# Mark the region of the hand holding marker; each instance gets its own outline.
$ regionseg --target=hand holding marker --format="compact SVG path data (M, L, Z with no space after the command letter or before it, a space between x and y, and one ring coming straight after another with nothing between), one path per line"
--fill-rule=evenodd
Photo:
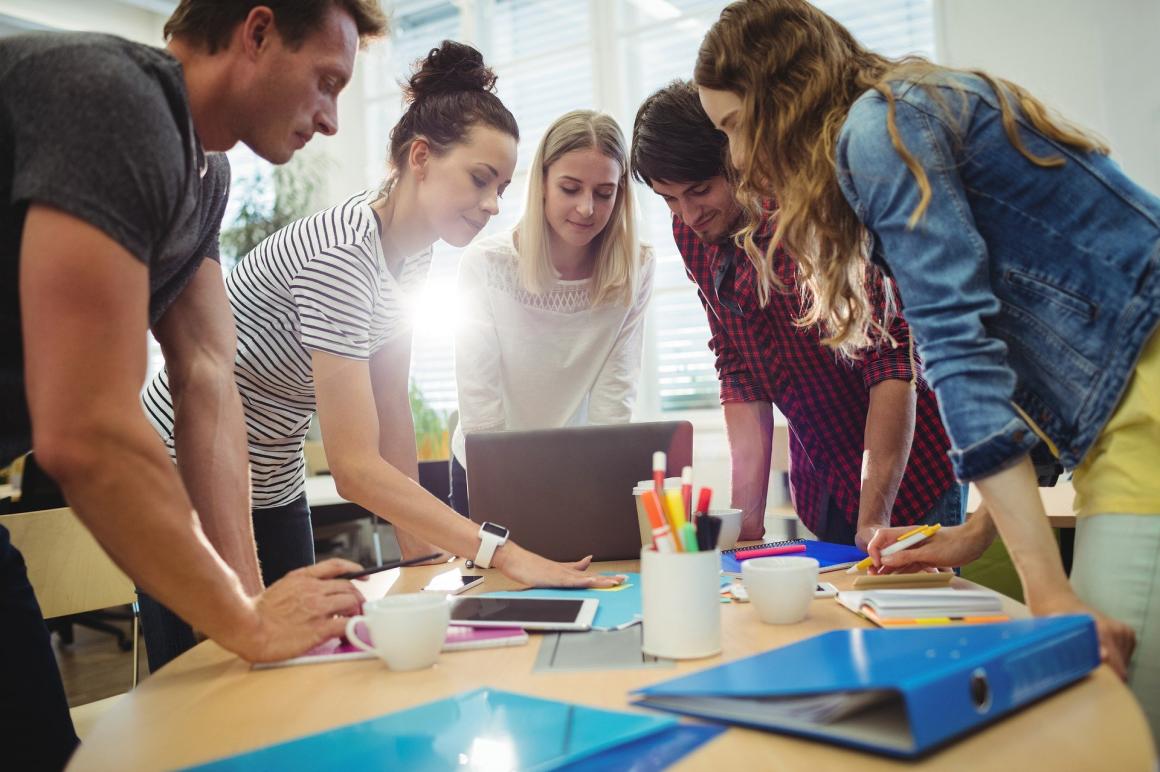
M920 526L899 536L896 542L882 549L880 554L884 557L906 549L927 539L941 528L940 524ZM873 558L867 557L849 568L846 572L853 574L867 569L873 565Z

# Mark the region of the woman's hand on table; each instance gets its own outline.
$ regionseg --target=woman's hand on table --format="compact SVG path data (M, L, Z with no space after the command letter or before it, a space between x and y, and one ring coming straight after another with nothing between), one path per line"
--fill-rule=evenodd
M292 571L254 598L255 622L251 629L242 631L236 640L218 642L250 662L275 661L297 656L327 639L343 635L348 617L359 613L363 598L350 581L334 578L344 573L361 570L359 565L348 560L331 559Z
M592 555L573 563L563 563L549 560L509 542L497 551L494 567L510 578L520 583L534 587L587 588L605 588L620 585L626 578L622 575L604 575L587 572Z
M435 565L446 563L450 556L439 547L418 537L403 529L396 527L395 533L400 549L401 559L408 560L431 554L437 554L436 558L414 565Z
M1120 621L1104 615L1082 602L1074 593L1069 584L1056 593L1036 600L1029 604L1032 612L1037 616L1045 616L1071 614L1087 614L1095 620L1099 641L1101 659L1113 669L1120 678L1126 680L1127 676L1127 666L1131 659L1136 643L1135 633L1131 627Z

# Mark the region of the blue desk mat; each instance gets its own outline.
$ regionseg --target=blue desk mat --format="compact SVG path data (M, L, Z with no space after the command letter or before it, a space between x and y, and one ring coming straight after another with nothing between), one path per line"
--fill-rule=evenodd
M626 573L625 589L611 590L540 588L517 591L508 591L485 593L479 597L508 598L585 599L595 599L599 601L592 626L593 630L613 630L625 627L640 619L642 607L641 578L639 573ZM731 577L722 577L721 586L732 583ZM603 572L607 575L615 575L614 572Z

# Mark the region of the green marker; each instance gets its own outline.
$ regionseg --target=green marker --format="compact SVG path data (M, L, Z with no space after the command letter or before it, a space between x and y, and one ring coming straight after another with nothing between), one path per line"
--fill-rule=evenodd
M699 551L696 536L696 530L692 522L684 522L679 529L679 536L683 551L693 553Z

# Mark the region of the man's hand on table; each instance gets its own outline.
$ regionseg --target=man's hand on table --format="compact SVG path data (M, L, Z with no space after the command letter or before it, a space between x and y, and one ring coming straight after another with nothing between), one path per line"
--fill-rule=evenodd
M334 578L344 573L361 570L359 565L348 560L330 559L320 563L295 570L270 586L253 600L254 624L227 640L217 640L220 644L250 662L275 661L297 656L327 639L343 635L348 617L359 613L363 598L350 581Z
M599 588L613 587L622 583L626 577L620 575L610 576L587 572L593 556L588 556L576 563L563 563L552 561L525 550L512 542L508 542L496 552L493 566L506 576L520 583L534 587Z

